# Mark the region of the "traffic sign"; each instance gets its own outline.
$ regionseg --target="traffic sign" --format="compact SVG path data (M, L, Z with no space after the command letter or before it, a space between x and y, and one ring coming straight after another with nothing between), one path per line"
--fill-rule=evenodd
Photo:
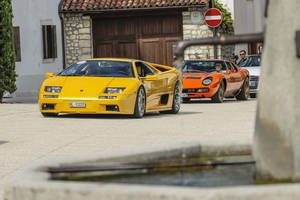
M210 9L206 12L204 16L206 24L210 27L214 28L219 26L222 22L223 17L221 12L219 12L221 11L215 8L212 8Z

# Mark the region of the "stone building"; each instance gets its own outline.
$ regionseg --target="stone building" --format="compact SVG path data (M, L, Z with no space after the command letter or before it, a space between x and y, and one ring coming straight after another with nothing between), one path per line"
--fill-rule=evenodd
M172 65L173 59L173 50L178 40L187 39L197 39L213 36L213 31L204 23L204 14L208 8L208 0L195 0L181 1L147 0L143 1L137 0L130 1L126 0L115 0L111 1L97 0L62 0L59 12L63 20L64 34L65 64L69 65L81 59L97 57L124 57L135 58L161 64ZM211 45L206 47L193 47L186 50L185 55L185 59L202 58L214 58L214 51ZM225 53L231 55L233 51L229 49L219 48L219 57L225 57Z

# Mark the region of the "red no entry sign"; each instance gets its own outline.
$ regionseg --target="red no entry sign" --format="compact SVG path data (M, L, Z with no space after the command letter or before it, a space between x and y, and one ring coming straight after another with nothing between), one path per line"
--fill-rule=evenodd
M215 8L211 8L213 9L209 9L205 14L205 16L204 14L206 24L210 27L213 27L214 28L219 26L222 22L222 13L220 12L221 11Z

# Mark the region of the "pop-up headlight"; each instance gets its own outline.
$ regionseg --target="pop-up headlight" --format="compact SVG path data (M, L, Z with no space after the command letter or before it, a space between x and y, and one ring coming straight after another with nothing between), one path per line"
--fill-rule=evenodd
M105 89L104 93L111 94L120 94L126 89L124 88L111 88L109 87Z

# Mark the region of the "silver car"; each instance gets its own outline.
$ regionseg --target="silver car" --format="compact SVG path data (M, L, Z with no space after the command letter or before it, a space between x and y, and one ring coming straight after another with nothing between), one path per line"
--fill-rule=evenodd
M248 70L250 75L250 94L251 98L255 98L257 93L258 93L258 86L260 74L261 69L260 62L261 64L260 59L261 57L258 55L248 55L250 56L246 56L250 59L250 62L247 62L247 65L241 66L240 67Z

